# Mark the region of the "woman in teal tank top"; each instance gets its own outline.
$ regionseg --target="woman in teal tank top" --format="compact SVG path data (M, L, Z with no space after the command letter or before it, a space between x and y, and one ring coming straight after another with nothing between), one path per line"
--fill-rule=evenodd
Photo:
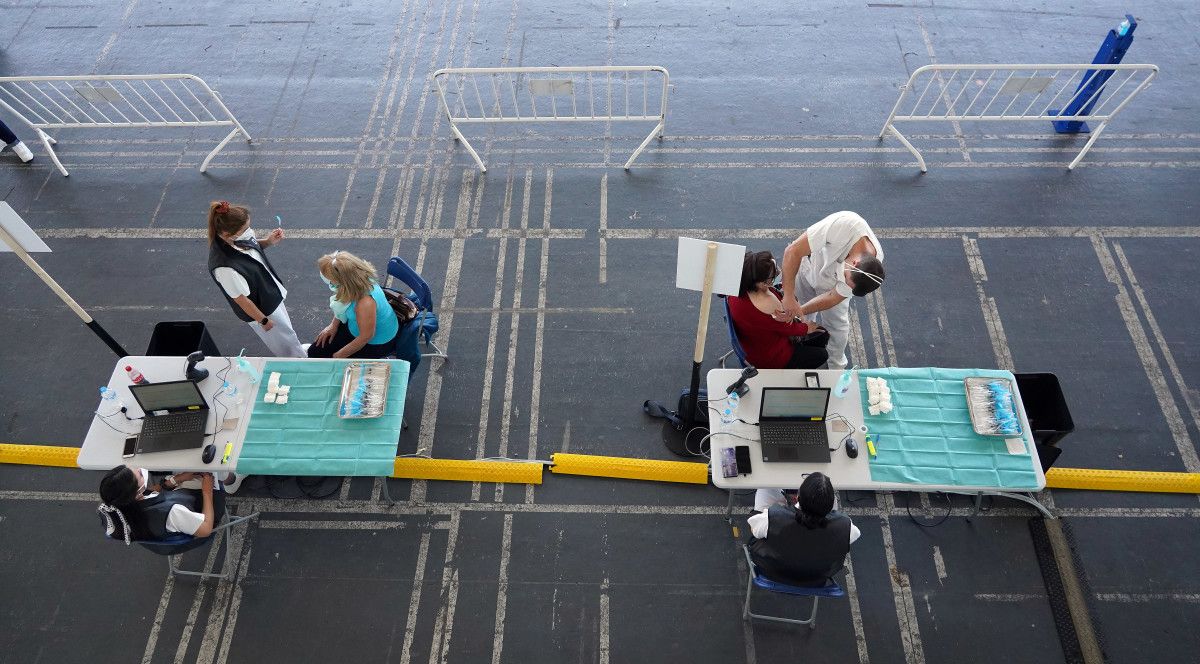
M322 279L331 290L330 305L333 315L331 322L319 333L307 352L309 358L381 358L392 354L400 327L398 318L386 299L373 267L366 261L348 252L336 251L318 258L317 265Z

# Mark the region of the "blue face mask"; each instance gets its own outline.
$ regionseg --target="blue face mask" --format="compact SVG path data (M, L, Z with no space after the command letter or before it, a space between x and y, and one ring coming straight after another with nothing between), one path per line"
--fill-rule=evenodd
M337 292L338 286L334 284L327 278L324 275L320 275L321 280L327 285L330 291Z

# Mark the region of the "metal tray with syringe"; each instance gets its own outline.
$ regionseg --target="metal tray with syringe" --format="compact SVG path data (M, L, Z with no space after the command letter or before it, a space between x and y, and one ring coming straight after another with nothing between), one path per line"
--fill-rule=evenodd
M385 414L391 368L388 362L355 362L348 365L345 370L338 413L340 418L351 419L376 418Z
M1009 437L1022 435L1021 421L1017 414L1012 382L1006 378L984 377L967 377L964 381L969 413L974 431L979 435Z

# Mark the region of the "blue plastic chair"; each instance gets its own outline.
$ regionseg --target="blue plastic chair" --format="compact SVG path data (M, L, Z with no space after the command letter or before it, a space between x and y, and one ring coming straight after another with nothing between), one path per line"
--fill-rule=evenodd
M810 587L794 586L777 582L763 576L760 569L754 564L747 545L742 546L749 572L746 595L743 611L743 620L755 619L799 625L807 625L814 630L819 598L824 597L836 598L845 596L845 591L831 578L827 580L826 585L819 587ZM811 596L813 600L811 613L807 619L796 619L752 613L750 609L751 593L755 586L771 592L800 596Z
M417 306L418 312L414 319L420 338L428 349L434 352L421 352L420 357L439 357L448 362L447 354L433 343L432 339L438 328L438 323L434 308L431 290L427 283L409 264L399 257L392 257L387 264L387 273L406 285L411 291L407 296Z
M232 565L232 557L227 553L221 573L215 573L185 570L175 565L175 556L204 546L215 539L218 532L245 522L260 515L256 512L242 517L230 519L226 511L222 516L222 523L214 528L209 536L201 538L183 533L173 533L160 540L131 540L130 544L137 544L156 554L166 557L171 575L183 575L223 579L229 578ZM116 538L106 534L107 539L124 542L123 538ZM101 516L102 526L105 520Z
M721 296L724 304L725 317L732 350L720 357L720 364L721 368L725 368L726 364L726 359L731 355L736 355L741 367L745 368L747 364L744 350L741 345L739 340L733 323L729 305L728 296Z

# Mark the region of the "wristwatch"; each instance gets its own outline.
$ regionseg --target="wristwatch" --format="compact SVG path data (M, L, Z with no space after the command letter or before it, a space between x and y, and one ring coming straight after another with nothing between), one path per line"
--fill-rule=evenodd
M269 317L264 317L259 321L260 325L265 326L269 321Z

